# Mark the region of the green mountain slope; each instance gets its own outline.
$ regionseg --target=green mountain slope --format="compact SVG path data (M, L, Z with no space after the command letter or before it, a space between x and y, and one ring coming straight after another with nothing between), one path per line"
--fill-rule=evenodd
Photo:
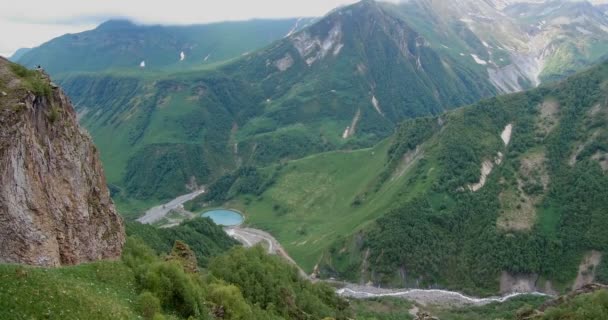
M524 93L499 97L433 118L421 118L405 122L389 140L373 148L349 153L337 152L318 155L263 170L277 171L269 188L257 196L233 193L228 204L247 212L249 222L274 234L296 261L310 272L316 264L322 275L401 286L419 286L436 285L481 293L490 293L509 289L498 279L535 279L531 285L539 290L562 290L573 286L578 273L601 276L604 266L600 262L608 240L602 229L608 197L607 96L608 64L603 64L555 86L546 86ZM579 266L584 259L590 263Z
M200 68L238 57L251 51L256 50L301 28L313 20L309 18L297 19L279 20L255 20L239 22L226 22L202 25L182 26L142 26L121 20L110 20L100 25L96 29L76 34L68 34L50 41L21 55L16 61L30 67L41 65L46 71L55 76L66 73L86 71L90 72L117 69L138 70L143 60L146 69L159 70L189 70L195 68ZM185 54L182 61L181 53Z
M186 191L186 185L209 183L224 173L241 165L266 165L323 151L371 146L392 133L395 124L406 118L439 113L449 108L495 94L495 90L478 70L436 52L403 20L393 15L374 2L362 2L336 11L307 28L275 43L269 47L213 70L175 74L120 72L97 74L72 74L61 78L61 84L72 98L82 116L81 121L90 131L100 149L110 183L125 197L145 200L166 198Z
M404 190L408 195L415 184L429 180L429 188L411 201L402 201L367 230L364 242L352 249L359 252L359 262L352 260L352 250L328 256L328 266L355 275L362 263L376 281L397 284L425 283L474 289L484 288L498 290L500 272L513 275L531 274L541 276L535 285L541 290L550 290L544 280L552 280L554 290L571 286L584 255L600 257L607 243L598 221L604 221L608 186L606 156L606 94L604 84L608 76L608 65L604 64L591 71L572 78L558 86L541 88L528 93L489 100L446 116L444 127L423 143L424 160L413 168L418 174ZM512 138L506 147L500 135L509 124L513 126ZM481 178L480 170L490 171L486 179ZM596 263L589 265L589 272L595 273Z

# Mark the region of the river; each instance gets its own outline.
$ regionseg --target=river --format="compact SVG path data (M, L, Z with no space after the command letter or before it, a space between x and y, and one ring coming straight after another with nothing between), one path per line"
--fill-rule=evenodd
M501 303L513 298L526 295L551 297L550 295L539 292L511 293L503 296L483 298L471 297L455 291L435 289L388 289L369 286L363 286L351 283L330 281L334 284L338 283L339 287L335 292L341 296L356 299L365 299L383 297L397 297L423 304L435 304L448 306L481 305L497 302ZM251 228L233 227L225 227L225 232L246 247L250 247L265 241L269 253L278 255L298 268L303 277L310 279L282 247L278 241L270 234L264 231ZM162 219L173 209L183 209L183 204L188 201L205 192L205 190L201 189L189 194L180 196L165 204L149 209L138 221L142 223L152 223Z

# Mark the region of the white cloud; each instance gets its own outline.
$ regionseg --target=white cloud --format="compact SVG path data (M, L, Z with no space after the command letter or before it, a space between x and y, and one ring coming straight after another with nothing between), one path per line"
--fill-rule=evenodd
M97 24L112 17L128 18L142 24L190 24L232 20L245 20L255 18L279 18L309 16L321 16L338 6L357 2L357 0L185 0L163 1L135 0L57 0L50 1L30 0L17 0L4 3L0 12L0 29L2 33L0 40L0 54L8 55L19 48L36 46L54 37L67 33L73 33L93 28Z

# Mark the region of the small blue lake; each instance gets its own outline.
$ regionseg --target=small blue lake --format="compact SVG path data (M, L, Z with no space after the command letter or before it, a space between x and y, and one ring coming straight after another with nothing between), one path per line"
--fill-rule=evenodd
M217 224L223 226L234 226L242 224L244 220L243 216L239 213L235 211L224 209L217 209L215 210L207 211L202 214L203 217L207 217L214 221Z

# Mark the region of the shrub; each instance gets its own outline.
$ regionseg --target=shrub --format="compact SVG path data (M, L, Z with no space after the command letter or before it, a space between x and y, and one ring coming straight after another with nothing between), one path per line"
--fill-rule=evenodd
M140 314L146 319L156 319L155 315L162 312L160 300L156 297L149 291L145 291L139 295L137 301L137 307Z

